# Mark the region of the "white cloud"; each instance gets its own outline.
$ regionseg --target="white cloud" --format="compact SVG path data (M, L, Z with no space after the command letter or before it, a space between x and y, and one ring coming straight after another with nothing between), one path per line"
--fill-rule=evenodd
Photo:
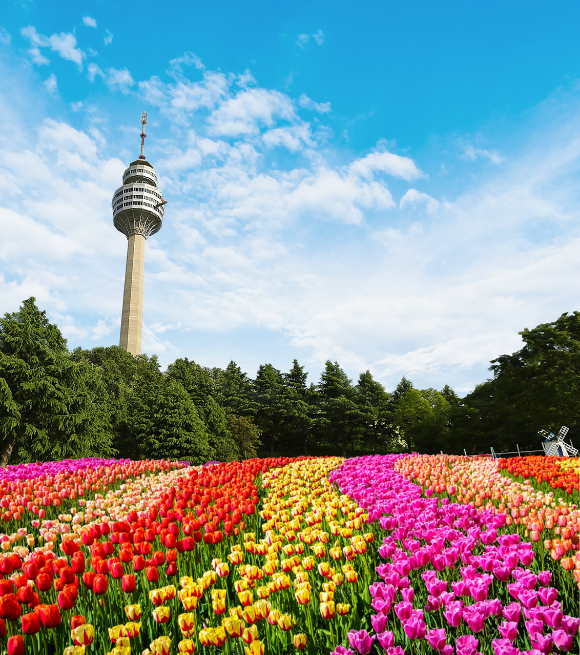
M119 90L121 93L126 94L130 91L131 87L135 85L135 81L132 77L130 73L126 68L120 69L109 68L107 71L107 75L105 80L107 85L114 90Z
M55 75L56 74L51 74L44 82L44 84L46 88L49 93L55 95L57 92L57 79Z
M307 125L298 125L298 126L270 129L263 134L263 142L268 147L273 147L282 146L293 152L300 151L306 146L310 147L314 146L310 129Z
M71 33L66 33L54 34L49 37L39 34L34 26L27 26L20 30L21 34L29 41L32 47L29 52L34 63L41 64L49 63L47 59L40 53L39 47L50 47L53 52L55 52L64 59L76 63L80 70L82 70L83 61L86 57L86 53L76 47L77 42L75 36Z
M400 208L402 209L412 207L419 205L424 205L429 213L435 212L440 206L440 202L428 195L415 189L409 189L400 200Z
M113 329L113 325L108 325L106 320L102 319L98 321L96 326L91 329L92 333L91 340L99 340L106 336L110 334Z
M11 35L4 27L0 26L0 43L3 44L7 45L11 43Z
M172 76L182 76L183 73L182 68L183 65L191 66L192 65L199 70L204 70L205 67L200 58L192 52L187 52L180 57L173 59L169 63Z
M91 82L95 82L94 81L97 75L104 79L106 78L106 75L97 64L91 63L88 66L88 77Z
M482 157L489 159L491 163L498 165L504 161L504 158L500 154L493 150L477 149L472 145L468 145L464 147L464 152L461 158L467 160L475 161L477 158Z
M85 16L84 18L83 16L83 22L85 26L93 27L97 27L97 23L95 19L89 16Z
M304 34L299 34L297 38L296 43L299 47L304 48L305 44L309 41L310 37L310 35Z
M82 70L82 62L86 57L86 53L76 47L76 39L73 34L69 33L51 34L50 41L50 46L52 50L58 54L64 59L76 63L80 70Z
M293 121L296 117L292 102L288 96L277 91L271 91L264 89L247 89L239 92L236 96L225 101L211 114L207 121L209 133L213 135L233 137L243 135L258 134L261 126L270 127L278 120Z
M316 111L320 113L329 113L331 110L331 102L317 103L304 94L299 97L298 102L299 106Z
M409 181L421 177L425 176L416 166L412 159L404 157L386 151L384 152L374 152L369 154L365 157L354 161L349 167L350 173L366 178L372 177L373 172L380 172Z
M80 111L83 107L83 101L76 101L78 102L73 102L69 103L69 107L70 105L72 112L76 112Z
M237 76L237 85L244 88L251 86L258 84L256 80L247 68L243 74Z
M39 48L34 47L27 50L33 63L37 65L46 65L50 64L50 60L42 55Z
M106 33L104 39L103 38L105 46L109 45L112 42L113 38L113 34L108 30L106 30Z
M44 36L39 34L34 26L28 26L20 29L20 33L30 42L31 46L38 47L47 47L51 44L48 38Z
M325 36L322 30L319 29L317 32L311 35L305 34L303 33L298 35L297 39L295 43L303 49L311 38L311 36L317 45L321 45L324 41Z

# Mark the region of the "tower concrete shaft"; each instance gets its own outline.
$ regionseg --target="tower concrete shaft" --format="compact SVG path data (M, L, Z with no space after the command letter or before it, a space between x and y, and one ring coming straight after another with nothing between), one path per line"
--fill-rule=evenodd
M135 232L128 237L128 244L125 279L122 313L120 340L120 345L133 355L141 354L143 305L145 244L145 236Z

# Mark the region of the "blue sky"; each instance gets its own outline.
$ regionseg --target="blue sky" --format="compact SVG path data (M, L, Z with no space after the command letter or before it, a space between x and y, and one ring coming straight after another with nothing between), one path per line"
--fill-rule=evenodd
M63 331L71 347L117 344L127 241L113 228L110 201L126 164L139 154L139 114L149 112L146 154L155 167L168 202L163 229L147 242L143 351L158 354L164 366L182 355L208 366L224 366L233 358L251 375L266 361L286 371L296 357L316 383L326 359L337 360L354 379L367 368L391 390L404 374L419 387L450 385L463 394L488 377L489 360L520 347L519 331L579 308L580 56L578 3L350 2L269 3L204 2L142 3L6 0L0 20L0 284L0 312L14 311L31 294Z

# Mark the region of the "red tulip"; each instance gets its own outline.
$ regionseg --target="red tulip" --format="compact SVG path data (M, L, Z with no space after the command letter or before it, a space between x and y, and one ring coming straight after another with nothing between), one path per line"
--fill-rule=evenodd
M61 610L68 610L72 609L75 600L73 596L70 592L66 591L61 591L58 595L58 604Z
M167 564L166 571L166 575L169 577L173 577L177 575L177 566L175 562L171 562Z
M6 594L0 598L0 619L17 620L21 615L22 610L19 602L14 594Z
M61 616L59 608L56 604L49 604L51 605L41 604L34 610L38 613L42 623L45 628L50 629L58 626L61 622Z
M71 563L71 569L75 575L82 575L85 571L85 560L80 557L73 557Z
M31 586L27 585L22 587L17 590L17 597L18 601L22 604L28 604L32 601L33 597L33 590Z
M14 594L15 586L12 580L0 580L0 596L3 596L7 594Z
M0 638L4 638L5 637L7 632L6 625L4 620L0 618Z
M132 564L133 569L135 572L139 572L143 570L145 567L145 561L142 555L138 555L133 557Z
M134 574L128 574L123 576L122 581L122 587L124 592L129 594L134 592L136 588L136 583Z
M40 573L36 576L35 581L36 585L39 591L44 592L48 591L52 585L52 580L50 576L46 573Z
M95 594L100 595L105 594L108 588L108 583L107 579L104 575L100 574L96 574L94 578L92 588Z
M84 625L86 621L85 622L85 617L77 615L78 616L73 616L71 619L71 630L73 630L80 625Z
M159 573L157 567L151 566L150 566L146 568L146 576L148 581L151 582L156 582L159 578Z
M17 635L9 638L7 646L8 655L24 655L25 651L24 646L24 640L22 635Z
M124 575L124 571L123 566L121 562L113 562L113 563L109 565L109 569L111 576L115 579L119 579Z
M92 591L93 587L94 579L96 575L93 571L88 571L83 574L83 582L87 588L91 589Z
M38 576L39 572L39 567L35 561L29 561L23 565L23 570L28 579L33 580Z
M40 620L38 614L34 612L24 614L21 618L22 627L22 631L24 635L32 635L38 633L40 630Z

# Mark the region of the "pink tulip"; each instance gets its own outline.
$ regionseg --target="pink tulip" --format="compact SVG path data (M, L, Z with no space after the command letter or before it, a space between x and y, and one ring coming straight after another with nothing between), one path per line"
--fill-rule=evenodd
M484 623L484 617L480 612L471 610L469 608L465 608L463 612L463 617L473 632L478 633L483 629Z
M525 622L525 626L528 633L532 638L536 634L543 634L543 622L539 620L530 620Z
M549 655L552 651L553 647L553 642L552 635L548 635L544 636L539 633L534 633L536 634L531 635L531 643L534 648L540 651L545 655Z
M386 650L393 647L394 643L394 636L393 632L387 631L381 632L377 631L378 633L377 637L380 644L381 644L382 648Z
M518 628L518 624L515 622L504 622L498 626L498 630L503 638L508 640L512 643L517 638Z
M506 620L510 622L519 622L521 614L521 607L517 602L513 602L503 608L503 615Z
M538 592L540 599L544 605L549 606L553 604L557 597L558 592L555 588L549 587L543 587Z
M448 624L452 627L457 628L461 623L463 616L463 607L459 606L450 607L443 612L443 613Z
M403 629L406 635L412 640L425 638L426 632L426 626L423 620L415 616L411 616L411 618L403 622L402 623Z
M457 638L456 643L456 647L457 655L475 655L479 643L478 639L471 635L465 635Z
M524 607L528 609L536 607L538 602L538 592L528 590L520 591L518 599ZM544 589L542 587L542 592Z
M434 650L439 652L443 650L446 644L446 639L447 637L445 629L434 629L429 631L427 635L427 640L430 645Z
M567 634L573 636L577 634L579 629L580 623L580 619L572 616L564 615L561 622L561 626Z
M553 629L556 629L560 627L563 616L561 609L548 608L544 608L542 611L543 618L548 626Z
M545 587L549 585L552 577L552 573L549 571L540 571L538 574L538 578L541 585Z
M400 601L395 607L395 612L397 616L401 621L408 620L411 616L412 610L413 608L410 602Z
M553 641L557 648L563 652L569 652L572 648L574 639L572 635L567 634L564 630L555 630L552 634Z
M358 630L360 631L351 630L348 634L348 638L350 646L358 651L362 655L368 655L372 648L373 643L376 638L376 636L371 637L366 630Z
M519 655L519 650L516 648L514 648L511 641L507 639L495 639L492 641L492 645L495 655Z
M373 628L375 632L380 633L384 632L387 622L387 616L384 614L378 614L374 615L371 615L371 623Z

